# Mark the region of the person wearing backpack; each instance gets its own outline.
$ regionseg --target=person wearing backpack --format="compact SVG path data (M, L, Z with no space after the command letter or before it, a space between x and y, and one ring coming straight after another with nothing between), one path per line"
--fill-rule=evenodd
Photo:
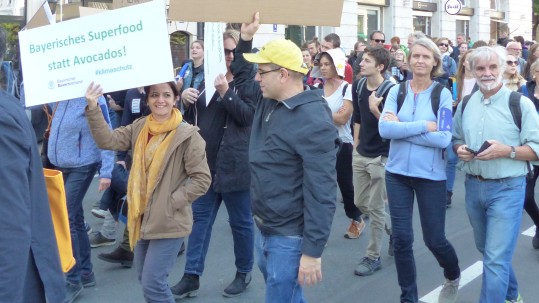
M456 111L453 135L453 147L460 159L459 168L466 174L465 185L466 209L474 234L475 243L479 252L483 254L483 282L479 302L522 302L515 274L511 263L519 232L525 195L526 176L528 172L528 161L537 161L539 149L539 133L537 129L539 122L539 116L533 103L527 98L505 87L502 82L502 75L506 67L506 51L500 47L478 47L469 56L470 67L480 89L462 101Z
M381 138L378 129L378 121L383 107L383 103L390 89L394 84L389 80L385 80L383 75L390 63L390 54L381 46L370 46L365 49L360 67L361 79L354 82L352 90L354 113L354 142L353 163L355 202L361 212L368 213L370 220L370 237L366 253L355 270L355 275L364 276L370 275L381 268L380 251L386 217L385 205L387 200L385 184L385 166L389 152L389 141ZM389 254L394 252L389 248Z
M342 145L337 155L336 167L337 175L337 181L342 197L346 216L352 221L344 235L346 239L357 239L361 234L365 226L365 224L361 217L362 213L354 203L354 191L352 163L353 140L350 125L350 121L353 111L351 86L344 79L346 59L343 52L339 49L330 49L321 53L319 59L320 74L324 80L323 91L323 96L332 112L332 118L334 124L338 130Z
M388 161L386 165L386 186L392 226L395 260L401 293L400 302L418 302L418 295L413 248L414 234L412 229L414 196L417 196L417 204L425 243L443 269L445 282L439 296L439 302L452 303L456 301L460 277L460 270L455 250L445 236L446 196L446 179L444 151L451 141L452 115L452 97L450 92L440 84L431 79L443 74L441 53L438 48L429 38L419 38L411 47L409 57L409 65L413 75L413 80L402 83L392 88L387 97L379 123L379 130L382 138L391 139Z

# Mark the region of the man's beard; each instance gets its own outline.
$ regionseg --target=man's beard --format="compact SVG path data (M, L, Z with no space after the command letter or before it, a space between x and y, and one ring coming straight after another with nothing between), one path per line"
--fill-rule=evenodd
M497 78L496 78L492 76L487 77L483 77L478 81L477 82L478 86L483 90L490 91L497 87L501 82L502 80L503 75L504 74L500 73ZM495 82L488 84L483 84L482 80L495 80Z

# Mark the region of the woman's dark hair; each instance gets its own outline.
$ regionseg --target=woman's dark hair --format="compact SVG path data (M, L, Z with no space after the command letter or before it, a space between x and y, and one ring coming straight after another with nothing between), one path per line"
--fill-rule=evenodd
M179 97L179 93L176 87L176 85L174 81L170 81L168 82L164 82L170 86L175 97ZM147 102L148 97L150 90L151 87L155 85L162 84L164 83L156 83L158 84L154 84L147 86L144 87L145 97L145 101Z

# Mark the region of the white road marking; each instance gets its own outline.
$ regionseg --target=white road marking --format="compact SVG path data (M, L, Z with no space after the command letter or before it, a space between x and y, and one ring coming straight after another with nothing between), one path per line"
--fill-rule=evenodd
M528 236L530 237L534 237L535 235L535 225L532 225L532 226L523 232L522 231L522 235Z
M482 275L483 269L483 265L482 261L477 261L465 270L461 272L461 276L459 288L460 289L478 277ZM439 294L443 286L440 286L435 289L426 295L421 298L420 297L420 301L426 303L437 303Z

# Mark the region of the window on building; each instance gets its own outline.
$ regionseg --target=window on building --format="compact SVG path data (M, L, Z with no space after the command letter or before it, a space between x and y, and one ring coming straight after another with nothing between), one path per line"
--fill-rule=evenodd
M458 34L462 33L465 34L466 38L470 36L469 27L469 20L456 20L456 33Z
M370 33L377 30L381 30L380 10L377 8L359 6L357 11L358 21L357 34L358 40L367 40Z
M190 43L188 34L182 31L175 31L170 36L170 45L173 62L173 66L175 69L180 68L183 61L189 58L189 51L190 47L189 43Z
M416 15L414 16L413 17L413 32L418 31L420 31L424 33L429 36L431 36L431 17L427 16L420 16Z
M300 47L306 42L312 40L313 37L316 36L316 27L312 26L304 26L288 25L285 29L285 38L290 40Z

